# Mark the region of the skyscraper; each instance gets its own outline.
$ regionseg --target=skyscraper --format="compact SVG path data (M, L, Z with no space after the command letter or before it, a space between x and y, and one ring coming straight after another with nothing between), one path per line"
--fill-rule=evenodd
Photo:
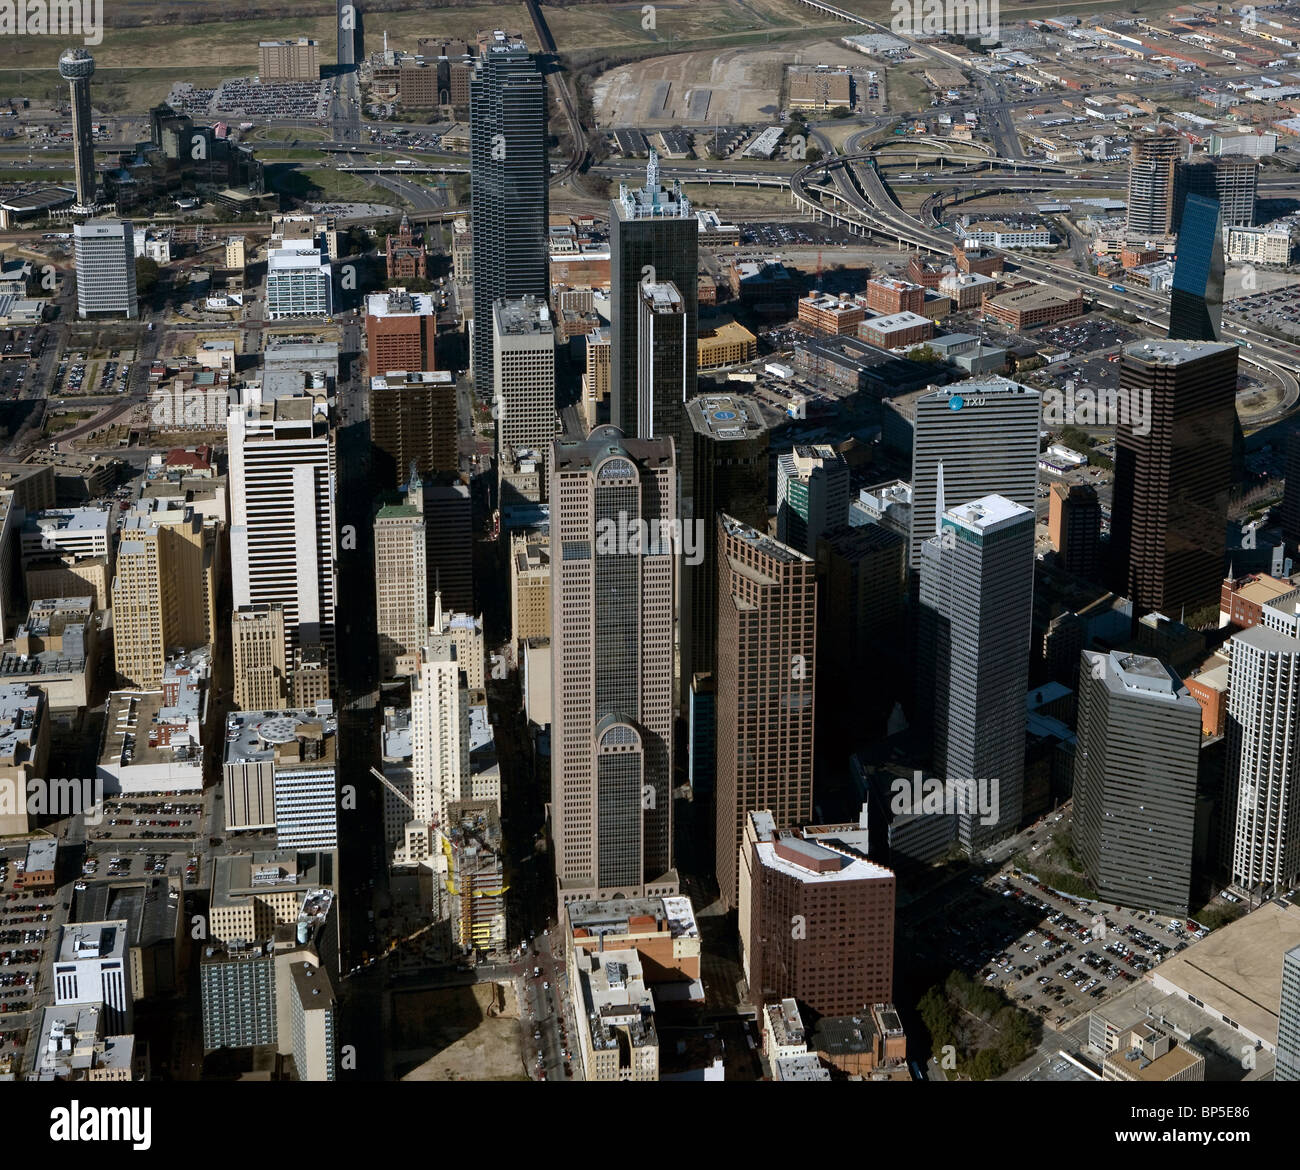
M286 707L288 696L288 663L285 644L283 606L277 602L236 608L232 615L232 650L235 708L242 711L282 709Z
M333 430L326 416L314 412L310 396L290 394L264 401L262 387L254 384L239 391L241 400L228 417L232 581L235 607L279 602L283 609L286 661L292 662L299 646L320 644L333 662L335 630L336 580L335 543L337 532L335 509L336 448Z
M497 300L529 294L544 301L548 293L549 166L547 156L546 85L539 66L522 41L511 41L498 32L478 60L470 85L471 153L471 199L474 272L473 288L474 308L472 359L476 388L487 399L493 395L493 306Z
M427 566L430 584L430 594L440 589L447 609L474 614L473 547L472 501L468 484L456 480L449 482L424 483L422 487L423 509L428 537Z
M86 48L77 47L65 50L58 62L59 75L69 83L77 208L89 210L94 207L96 200L96 172L94 162L92 111L90 97L90 81L94 71L94 59Z
M891 870L867 860L861 843L844 839L857 837L857 826L817 826L802 830L779 821L771 810L753 810L744 819L738 923L749 1001L758 1005L791 996L824 1016L861 1016L869 1006L892 1001L896 876Z
M1231 638L1226 731L1227 772L1225 783L1225 816L1230 819L1233 843L1230 869L1234 886L1264 897L1291 887L1300 875L1300 631L1297 627L1298 591L1276 598L1263 608L1263 623L1243 631Z
M725 512L743 524L761 530L766 529L770 434L757 403L749 398L727 394L705 394L691 400L685 411L690 430L692 478L694 500L693 537L703 545L697 564L687 557L682 570L681 626L682 692L686 693L693 675L714 670L716 659L718 513Z
M1171 291L1168 337L1173 340L1196 341L1220 341L1224 282L1224 256L1220 204L1216 198L1190 193L1186 198L1177 243L1177 254Z
M676 893L677 877L672 867L672 729L674 549L666 535L677 520L675 460L670 440L626 438L615 426L601 426L584 440L555 442L551 474L552 608L552 807L559 902L616 896L637 897Z
M685 357L688 333L684 302L677 286L670 282L644 283L638 286L637 430L641 437L671 437L678 450L680 465L683 455L683 425L687 396Z
M1174 617L1216 604L1224 571L1225 531L1231 475L1238 347L1230 344L1172 340L1131 342L1123 348L1120 370L1120 394L1142 399L1144 410L1129 412L1117 425L1111 544L1116 589L1132 599L1139 612L1160 611Z
M1258 160L1246 154L1224 154L1212 157L1202 156L1179 164L1175 176L1175 211L1172 229L1180 231L1186 198L1193 194L1217 201L1221 205L1223 227L1254 225L1258 178Z
M455 474L459 467L459 414L457 382L450 371L425 370L417 372L404 368L394 368L370 379L369 412L371 440L374 450L373 482L382 487L397 487L406 481L413 466L421 477L434 477L442 473Z
M170 651L203 647L215 641L216 632L204 599L216 596L216 529L205 529L202 517L177 501L156 498L144 500L124 518L112 586L115 664L118 674L132 686L148 689L160 686Z
M739 904L739 853L748 813L768 809L782 826L803 825L813 818L813 753L817 588L813 559L722 513L718 518L718 631L715 679L718 738L716 766L716 871L722 899L729 908Z
M913 434L911 534L908 565L918 568L921 544L938 530L939 518L946 507L995 493L1033 510L1037 497L1041 395L1038 390L1004 378L962 382L959 387L936 390L916 398ZM944 500L938 499L941 463Z
M414 820L427 828L447 829L447 806L467 795L470 772L469 751L469 699L461 674L456 646L451 638L440 631L427 633L425 646L419 651L411 683L412 707L411 728ZM408 832L406 863L416 863L422 858L409 856L413 846Z
M1074 841L1090 883L1102 899L1133 907L1151 907L1168 914L1186 914L1190 903L1202 710L1175 673L1157 659L1118 652L1084 653L1080 676L1078 722L1074 774Z
M91 219L73 226L78 315L82 318L121 316L132 319L138 316L133 227L130 221L115 219Z
M777 460L777 536L780 541L810 556L814 556L818 539L825 532L848 523L850 476L846 461L832 446L824 445L796 446Z
M996 494L945 510L940 533L922 542L920 564L920 695L932 708L934 774L947 782L998 783L992 811L981 816L969 804L957 810L957 839L968 854L1009 834L1018 826L1022 810L1026 713L1032 613L1035 522L1034 511Z
M556 430L555 365L555 329L546 300L527 296L517 299L501 299L492 306L493 352L493 380L498 433L498 467L501 472L508 471L517 452L535 451L544 463L549 459ZM544 469L541 482L547 483Z
M1288 543L1294 545L1300 542L1300 430L1293 430L1287 436L1285 450L1285 488L1281 511L1281 520L1284 537Z
M368 372L372 377L396 370L407 371L435 371L435 345L437 315L431 295L407 292L404 288L391 288L386 291L369 295L366 299L366 345L368 357Z
M411 673L415 656L428 632L427 536L422 507L422 492L408 492L407 503L380 507L374 523L374 551L380 679L388 679Z
M1161 132L1147 136L1133 138L1131 142L1128 186L1127 233L1134 238L1167 235L1174 229L1175 173L1178 164L1187 154L1187 141L1169 127Z
M1058 482L1051 485L1049 500L1049 532L1052 545L1059 558L1060 565L1067 573L1087 578L1097 573L1101 515L1101 505L1095 488L1090 484L1069 484Z
M698 225L679 181L667 189L660 185L657 154L651 150L644 189L621 185L619 196L611 202L611 364L610 371L611 421L629 436L650 437L641 427L638 411L639 315L640 286L644 283L672 283L678 291L685 320L684 381L688 398L694 397L696 382L698 322Z

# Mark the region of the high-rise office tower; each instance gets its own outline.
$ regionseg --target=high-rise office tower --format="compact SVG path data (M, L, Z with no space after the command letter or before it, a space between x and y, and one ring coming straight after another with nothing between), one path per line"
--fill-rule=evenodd
M138 317L133 228L130 221L115 219L91 219L73 226L78 315L82 318L121 316L131 319Z
M686 354L688 327L684 301L676 285L670 282L645 283L638 286L637 432L642 437L671 437L678 451L679 469L684 476L688 475L683 427L685 406L688 396Z
M1150 907L1167 914L1187 914L1190 902L1202 710L1175 673L1158 659L1119 652L1082 653L1073 792L1074 807L1073 838L1091 885L1103 899L1132 907Z
M1278 1017L1278 1031L1275 1072L1275 1081L1300 1081L1300 945L1287 951L1284 957L1282 984Z
M440 631L426 631L425 644L416 655L416 670L411 680L412 710L411 724L414 821L437 830L447 829L447 805L469 795L469 703L456 648L451 638ZM408 832L406 864L416 863L422 858L411 856L412 842Z
M437 314L431 294L407 293L405 288L392 288L384 292L372 294L366 298L365 325L369 375L373 377L393 370L410 371L431 371L435 369L435 346Z
M203 600L216 595L216 529L205 529L202 517L177 501L154 498L145 500L123 520L112 590L115 665L119 676L132 686L151 690L161 684L169 652L206 646L215 639L214 617Z
M407 479L413 466L421 477L435 477L443 473L455 474L459 467L459 420L458 387L451 371L412 371L404 369L393 369L370 379L369 413L371 440L374 450L373 481L382 487L398 487Z
M472 501L468 484L457 481L424 483L422 487L423 509L428 536L427 565L430 595L440 590L447 609L465 613L475 613L472 567L473 554Z
M968 854L1015 831L1021 816L1024 774L1026 709L1032 617L1035 526L1034 511L1002 496L992 495L948 509L942 516L941 531L922 543L920 563L920 693L933 711L934 774L948 782L997 780L997 793L989 811L976 812L970 803L956 810L957 839Z
M1179 164L1175 176L1175 211L1172 230L1180 230L1187 196L1194 194L1216 201L1221 205L1223 227L1254 225L1258 178L1258 160L1246 154L1225 154L1216 156L1203 156Z
M889 653L902 650L901 638L905 629L906 569L906 539L876 523L828 530L818 541L816 555L819 596L819 654L823 678L839 680L851 677L865 662L873 660L886 664ZM856 689L839 689L839 694L823 695L823 711L827 702L856 709L863 695Z
M1177 166L1187 155L1187 141L1170 128L1163 132L1131 139L1128 187L1127 231L1130 237L1148 237L1166 235L1172 231L1174 219L1175 173Z
M1222 335L1221 326L1224 283L1224 257L1220 205L1215 198L1192 194L1185 199L1171 292L1168 337L1173 340L1192 341L1219 341Z
M1120 392L1130 403L1140 400L1144 409L1129 412L1117 425L1111 544L1117 590L1131 598L1139 611L1159 611L1175 617L1217 603L1224 571L1225 536L1231 473L1237 366L1236 345L1185 341L1137 341L1124 346L1120 369Z
M530 295L544 301L548 294L549 168L547 156L546 84L539 66L522 41L511 41L499 32L485 47L470 82L471 150L471 202L474 269L473 293L474 307L472 359L476 388L490 399L493 393L493 306L498 299Z
M755 400L731 394L705 394L691 400L686 407L691 456L694 509L692 539L701 543L699 557L684 557L680 621L681 691L686 692L694 675L713 671L716 660L717 581L717 514L724 512L759 531L766 531L770 434Z
M651 151L644 188L621 185L619 196L611 202L611 362L610 371L611 421L629 436L650 437L638 430L639 298L642 283L672 283L680 293L686 333L683 376L689 398L695 394L697 362L698 310L698 227L690 204L678 181L669 190L660 185L657 153Z
M235 709L243 711L282 709L286 707L288 698L288 664L286 657L283 607L279 602L259 604L236 608L232 615L232 651Z
M1068 484L1052 483L1049 498L1049 533L1052 545L1065 572L1085 578L1093 576L1097 571L1101 516L1101 506L1096 490L1091 484Z
M69 83L72 126L76 197L76 206L81 209L93 208L96 201L96 174L94 158L92 111L90 97L90 83L95 67L91 53L84 47L66 49L58 60L59 75Z
M502 299L492 305L492 350L494 399L498 428L498 467L505 472L518 452L535 451L544 463L549 459L556 431L555 368L555 329L546 300L528 296L517 299ZM547 482L544 469L541 482Z
M939 519L945 507L996 493L1028 508L1035 509L1037 498L1041 392L1002 377L986 380L961 382L961 386L929 392L916 398L913 437L911 533L908 564L917 569L921 544L938 530ZM944 498L939 500L940 463Z
M803 825L813 817L813 757L817 590L815 564L810 557L725 514L718 516L718 627L715 681L717 726L726 730L718 739L716 762L716 871L722 899L730 908L739 904L738 858L747 815L758 809L770 810L781 825Z
M795 446L777 459L777 536L780 541L810 556L815 556L817 540L825 532L847 524L850 498L850 474L845 458L830 445Z
M337 529L335 511L336 446L329 418L314 411L310 396L290 394L264 401L260 385L242 388L239 402L231 411L227 423L231 504L231 564L235 607L279 602L283 609L286 660L292 662L299 646L320 644L332 660L335 636L336 577L335 544Z
M380 678L388 679L411 673L415 655L428 632L427 540L422 491L408 492L406 503L380 507L374 523L374 550Z
M672 778L673 603L676 557L670 532L677 519L675 458L671 441L627 438L613 426L600 426L583 441L556 440L551 471L552 610L552 803L559 902L597 898L654 896L677 891L672 859Z
M781 822L766 808L745 815L738 922L743 966L751 1004L764 1004L791 996L820 1014L830 1016L861 1016L870 1005L892 1002L896 881L893 871L867 860L861 842L844 840L857 837L857 825L817 826L803 829Z
M1225 813L1232 825L1231 881L1237 888L1266 897L1291 887L1300 875L1300 631L1297 627L1297 592L1277 598L1263 608L1263 623L1243 631L1231 638L1226 731L1227 773L1225 783Z
M1281 511L1281 520L1284 537L1292 545L1300 543L1300 430L1293 430L1287 437L1285 451L1285 488Z
M337 1034L337 1003L335 993L325 969L312 960L292 963L289 969L292 980L292 993L290 997L292 1048L296 1073L300 1082L327 1082L336 1080L338 1043Z

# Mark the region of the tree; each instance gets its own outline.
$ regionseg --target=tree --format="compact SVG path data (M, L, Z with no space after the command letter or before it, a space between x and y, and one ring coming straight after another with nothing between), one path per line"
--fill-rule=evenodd
M818 147L811 147L806 150L805 159L806 163L814 163L819 162L824 158L823 153Z
M137 294L144 294L150 292L157 283L160 269L156 261L148 257L138 257L135 261L135 269Z

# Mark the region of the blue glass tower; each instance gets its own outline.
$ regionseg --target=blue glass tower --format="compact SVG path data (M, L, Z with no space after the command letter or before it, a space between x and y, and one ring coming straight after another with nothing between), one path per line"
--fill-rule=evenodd
M1219 201L1195 193L1187 195L1177 242L1177 254L1171 296L1168 338L1172 340L1220 341L1224 279L1224 258Z

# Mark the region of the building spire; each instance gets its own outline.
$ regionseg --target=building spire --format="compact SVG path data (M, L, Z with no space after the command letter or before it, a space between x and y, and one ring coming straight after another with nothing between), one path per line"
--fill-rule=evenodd
M646 171L647 183L646 190L652 205L657 205L660 185L659 178L659 167L657 151L651 146Z

